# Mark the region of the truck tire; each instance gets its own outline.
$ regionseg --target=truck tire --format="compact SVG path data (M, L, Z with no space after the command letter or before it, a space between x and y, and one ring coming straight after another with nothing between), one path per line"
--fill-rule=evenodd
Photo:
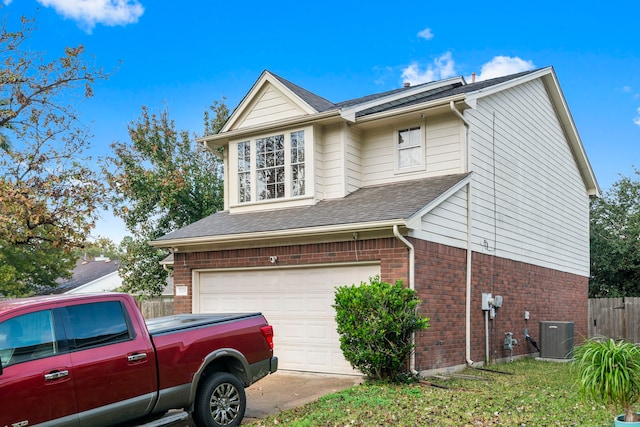
M236 376L230 373L222 372L218 372L206 378L199 388L194 405L193 419L197 427L232 427L240 425L245 413L246 407L246 396L243 384Z

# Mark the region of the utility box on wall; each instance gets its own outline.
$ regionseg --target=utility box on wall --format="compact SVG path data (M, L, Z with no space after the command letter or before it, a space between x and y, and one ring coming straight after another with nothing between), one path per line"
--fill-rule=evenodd
M550 321L540 321L540 357L554 359L571 359L574 345L574 322Z

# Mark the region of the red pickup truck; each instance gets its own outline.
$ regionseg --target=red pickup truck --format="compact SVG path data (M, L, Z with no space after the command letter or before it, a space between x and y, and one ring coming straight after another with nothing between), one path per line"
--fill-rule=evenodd
M172 409L183 409L191 414L197 427L238 426L243 419L246 406L245 387L277 370L278 359L273 356L273 330L261 314L193 314L169 316L145 321L131 296L127 294L113 293L92 295L38 297L0 301L0 426L96 426L131 425L158 417Z

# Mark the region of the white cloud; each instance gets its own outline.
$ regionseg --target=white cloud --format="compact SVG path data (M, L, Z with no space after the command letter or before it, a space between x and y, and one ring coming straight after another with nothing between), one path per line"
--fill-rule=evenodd
M143 14L144 10L143 6L136 0L36 0L45 7L51 7L59 14L63 16L74 20L78 22L81 28L90 33L97 23L108 26L124 25L137 22L139 17Z
M425 29L421 31L417 34L419 38L422 38L426 40L431 40L434 36L430 28L425 28Z
M477 77L476 81L484 80L530 70L535 68L534 64L531 60L526 61L518 57L496 56L490 61L482 65L480 73Z
M640 126L640 108L637 109L638 116L636 116L633 120L634 124Z
M455 63L450 52L446 52L446 53L435 59L431 65L427 66L427 70L421 70L419 64L415 62L411 63L408 67L403 70L402 75L403 81L415 85L429 82L450 77L455 75Z

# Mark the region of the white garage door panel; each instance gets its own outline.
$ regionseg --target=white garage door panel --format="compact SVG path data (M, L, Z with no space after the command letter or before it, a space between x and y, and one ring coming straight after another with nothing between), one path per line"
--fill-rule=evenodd
M355 372L344 358L339 347L339 337L336 331L335 312L333 307L335 286L357 284L380 272L379 264L299 268L274 268L262 270L228 271L199 271L196 282L194 312L262 312L274 329L275 352L279 359L279 365L281 369L334 373L351 373Z

